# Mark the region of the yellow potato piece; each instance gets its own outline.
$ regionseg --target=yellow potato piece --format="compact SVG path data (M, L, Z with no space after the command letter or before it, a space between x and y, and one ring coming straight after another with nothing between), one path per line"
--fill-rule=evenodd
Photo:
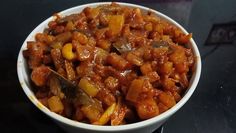
M82 78L79 83L79 87L85 91L88 95L92 97L96 96L99 91L97 87L89 82L90 81L84 78Z
M64 109L64 107L59 97L57 96L52 96L52 97L48 99L48 105L50 110L56 113L62 113L62 112Z
M111 31L112 35L116 35L119 34L122 29L122 28L124 24L124 16L122 15L112 15L111 17L110 15L109 22L109 28Z

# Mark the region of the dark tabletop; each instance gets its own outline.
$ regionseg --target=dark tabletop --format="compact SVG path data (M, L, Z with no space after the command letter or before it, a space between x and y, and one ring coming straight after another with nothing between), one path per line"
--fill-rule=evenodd
M193 33L193 37L199 48L202 58L202 69L201 78L197 88L193 95L187 103L172 117L164 124L164 133L236 133L236 45L235 41L236 31L236 0L156 0L141 0L137 3L138 0L129 1L129 2L147 6L159 11L171 17L185 27L188 31ZM23 0L6 0L1 2L0 7L0 71L0 131L1 133L16 132L36 132L41 133L54 132L63 133L65 132L29 102L18 81L16 70L16 61L19 50L23 42L29 33L39 24L54 13L68 8L86 3L99 2L95 0Z

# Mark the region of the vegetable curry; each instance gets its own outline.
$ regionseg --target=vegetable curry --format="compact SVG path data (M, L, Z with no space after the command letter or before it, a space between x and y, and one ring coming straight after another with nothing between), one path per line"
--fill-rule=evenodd
M54 20L48 23L48 28L45 29L43 33L37 33L34 41L27 42L27 49L23 51L24 56L27 60L35 93L40 102L54 112L71 119L82 122L99 125L121 125L136 122L154 117L164 112L174 106L181 98L188 87L191 76L194 63L194 56L192 50L186 47L193 35L183 33L180 29L154 15L152 12L143 12L138 8L133 8L122 6L116 3L112 3L109 5L104 5L93 8L87 7L80 13L62 17L56 14ZM70 99L62 90L62 85L58 79L50 75L50 68L62 76L81 89L91 98L96 102L89 104L88 98L80 96Z

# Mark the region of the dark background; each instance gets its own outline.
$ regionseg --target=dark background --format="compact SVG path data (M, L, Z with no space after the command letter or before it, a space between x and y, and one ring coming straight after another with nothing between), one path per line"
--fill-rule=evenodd
M159 11L171 17L185 27L188 31L193 33L193 37L199 48L202 58L202 72L200 81L196 90L190 99L174 116L170 118L164 126L164 133L236 133L236 45L235 41L226 45L224 42L213 44L205 44L208 36L214 24L219 24L223 23L227 26L228 23L235 24L236 16L236 1L234 0L175 0L143 0L134 2L139 0L128 1L129 2L147 6ZM54 13L64 10L71 7L87 3L98 2L94 0L23 0L6 0L1 2L0 7L0 71L0 133L17 132L57 132L61 133L65 132L29 102L18 81L16 70L16 61L19 50L23 42L29 33L39 24ZM213 37L222 37L224 32ZM236 30L235 26L227 29ZM236 40L235 37L231 40Z

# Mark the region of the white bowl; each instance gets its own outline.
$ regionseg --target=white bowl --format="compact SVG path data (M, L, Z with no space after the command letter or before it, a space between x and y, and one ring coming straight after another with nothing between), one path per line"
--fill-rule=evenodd
M28 73L28 69L26 61L23 56L22 52L27 46L27 41L35 40L34 38L37 32L42 32L47 26L48 22L54 19L53 17L50 17L36 27L29 35L24 42L19 52L17 64L17 69L19 81L25 93L33 104L39 109L58 123L62 127L66 130L70 132L82 132L82 133L86 132L90 133L95 132L123 132L121 133L129 132L142 133L147 132L151 132L159 127L171 116L178 110L186 103L193 93L198 83L200 77L201 69L201 60L199 52L196 44L192 38L189 47L192 48L193 52L196 57L196 63L195 61L194 71L190 83L189 87L182 99L173 107L165 112L153 118L135 123L125 125L117 126L100 126L88 124L83 123L75 121L59 115L51 111L40 103L35 96L32 90L32 86L30 84L30 77ZM155 14L161 18L171 23L181 29L185 34L189 33L185 29L176 22L167 16L159 12L146 7L141 6L133 4L123 3L117 3L123 6L133 7L137 7L144 11L148 11L150 10ZM75 13L79 13L86 7L95 7L102 4L110 4L110 2L103 2L99 3L93 3L74 7L58 13L63 16L68 15Z

